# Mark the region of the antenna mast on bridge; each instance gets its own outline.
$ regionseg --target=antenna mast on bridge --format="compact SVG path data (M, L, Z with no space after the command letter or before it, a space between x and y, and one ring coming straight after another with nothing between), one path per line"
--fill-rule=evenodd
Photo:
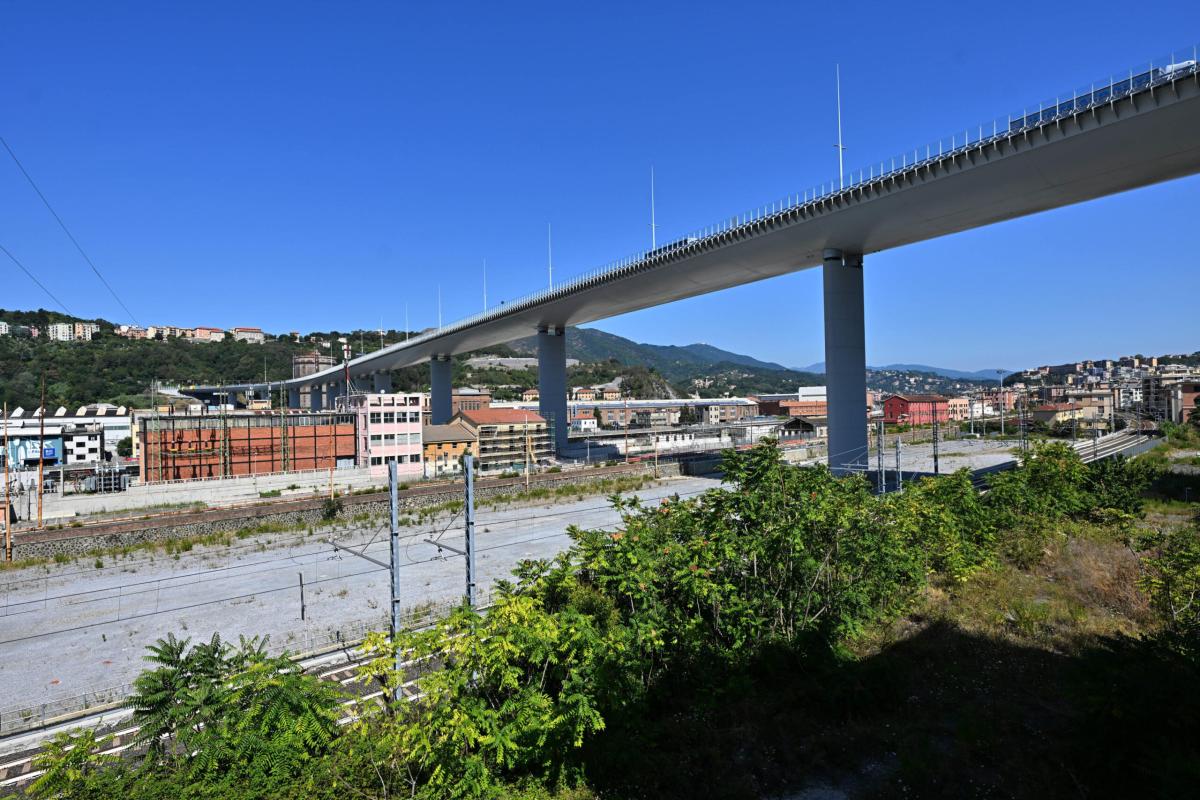
M840 97L840 64L835 66L836 72L837 119L838 133L838 140L835 146L838 151L839 171L839 190L844 189L844 178L843 151L846 149L843 144L842 129L842 121Z

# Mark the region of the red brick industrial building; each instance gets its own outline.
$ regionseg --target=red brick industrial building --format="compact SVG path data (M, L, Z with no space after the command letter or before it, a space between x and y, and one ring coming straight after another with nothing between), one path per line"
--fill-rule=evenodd
M355 420L352 413L273 413L263 414L143 417L139 422L141 480L146 483L204 478L239 476L294 471L327 469L340 463L353 465L357 461Z
M927 425L934 422L945 423L949 421L949 403L946 397L935 395L897 395L888 396L884 401L884 422L890 424Z

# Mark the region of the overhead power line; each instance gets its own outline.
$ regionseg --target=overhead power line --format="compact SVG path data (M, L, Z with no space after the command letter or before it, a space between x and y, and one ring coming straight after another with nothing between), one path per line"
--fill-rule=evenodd
M61 301L44 285L38 279L35 275L6 248L0 244L0 250L22 270L37 286L69 315L72 314Z
M134 323L140 326L140 323L128 307L105 278L60 217L7 142L1 135L0 141L16 165L63 231L98 278Z

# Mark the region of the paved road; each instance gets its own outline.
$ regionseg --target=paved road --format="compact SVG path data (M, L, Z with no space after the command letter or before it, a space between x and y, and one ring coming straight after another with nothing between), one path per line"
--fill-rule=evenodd
M0 712L132 681L144 666L145 647L169 632L205 640L215 632L235 641L239 635L270 634L273 644L299 650L340 630L349 634L361 626L386 627L387 572L351 555L336 555L321 541L330 535L327 528L310 535L303 531L236 541L230 546L199 547L177 557L141 552L127 557L30 568L0 575ZM567 526L609 527L619 520L602 496L567 503L480 511L477 518L478 569L484 590L522 559L550 557L568 546ZM434 523L402 529L403 594L406 607L451 603L463 594L464 568L460 558L422 541L444 529L446 543L462 548L461 519L442 518ZM389 554L384 519L334 530L333 536L343 544L373 541L368 553L386 562ZM648 502L673 494L692 495L719 484L713 479L673 478L637 493ZM305 582L305 620L300 621L300 574Z

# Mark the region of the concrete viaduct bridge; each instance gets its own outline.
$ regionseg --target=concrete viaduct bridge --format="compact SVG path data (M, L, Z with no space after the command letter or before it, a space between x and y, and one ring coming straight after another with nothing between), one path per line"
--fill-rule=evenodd
M197 397L287 389L290 407L299 408L301 388L309 389L313 408L328 407L346 390L346 375L376 391L390 389L389 369L430 363L433 422L444 423L451 417L451 356L537 333L541 413L551 421L558 450L568 441L564 328L817 266L823 269L825 349L829 408L829 462L834 469L861 466L868 460L864 406L866 369L862 270L865 255L1161 182L1200 172L1200 78L1194 49L1043 104L845 177L844 184L799 195L708 227L669 244L588 273L553 288L498 306L301 379L183 390Z

